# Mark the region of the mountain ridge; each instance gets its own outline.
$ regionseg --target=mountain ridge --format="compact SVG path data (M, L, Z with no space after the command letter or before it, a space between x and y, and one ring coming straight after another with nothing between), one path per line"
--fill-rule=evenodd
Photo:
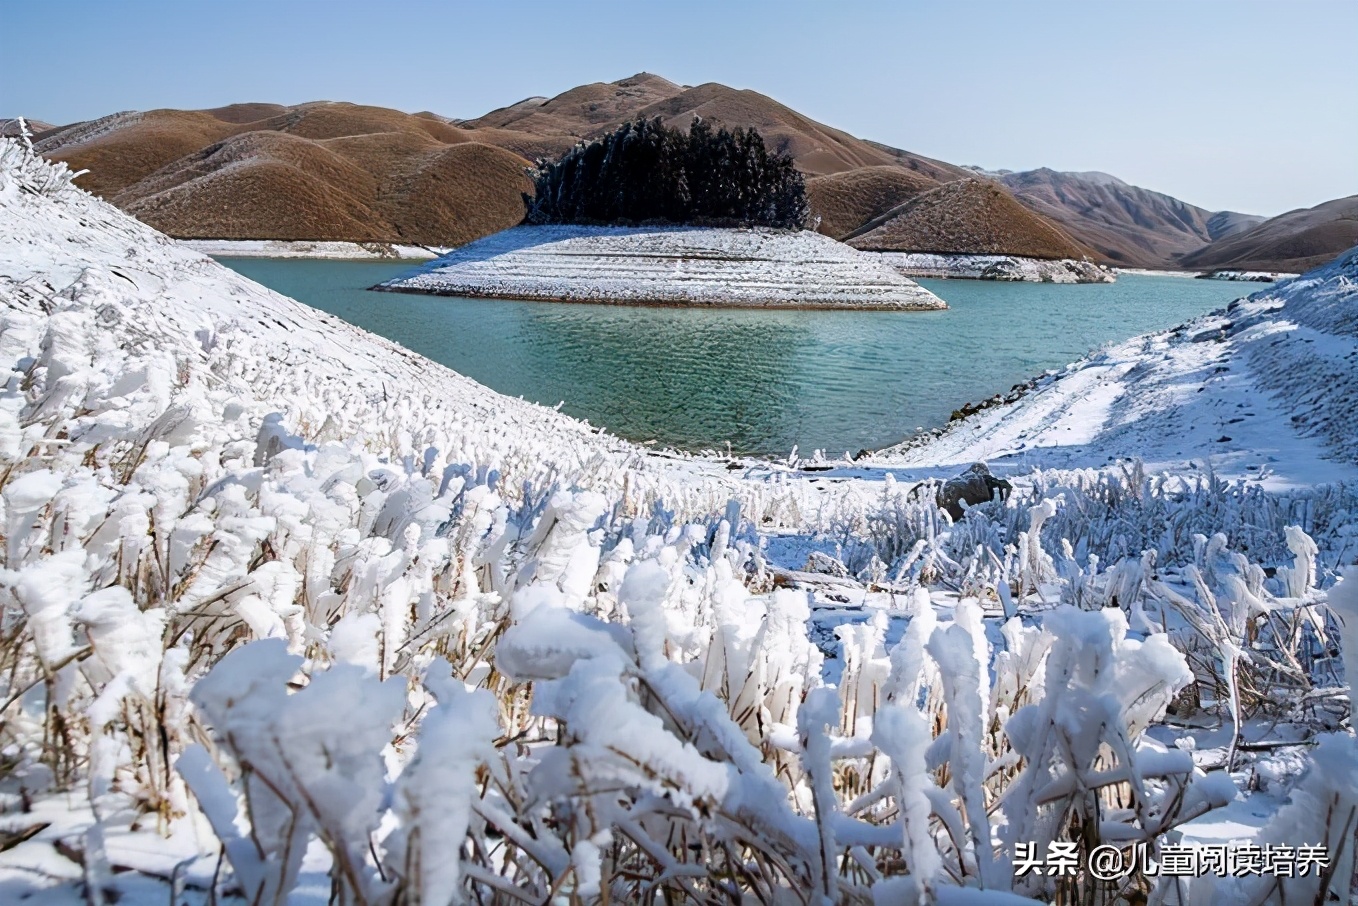
M1212 212L1099 171L995 170L960 166L852 135L816 121L759 92L712 83L686 86L643 71L627 78L578 86L552 97L532 96L468 120L333 101L314 101L290 106L254 101L197 110L123 111L67 126L52 126L35 135L35 147L46 156L88 171L79 183L172 235L210 239L306 239L456 245L514 225L521 220L531 160L554 157L635 117L655 117L684 128L696 116L718 126L758 128L771 150L790 154L806 178L815 227L835 239L865 235L872 224L919 196L960 180L985 179L1016 201L1000 219L953 201L907 229L897 228L892 243L916 243L909 251L1021 254L1020 247L1083 255L1124 267L1205 267L1216 260L1254 264L1315 258L1348 235L1342 226L1312 224L1300 246L1252 252L1237 244L1218 255L1207 250L1259 228L1265 218L1228 211ZM1265 245L1281 242L1286 223L1259 237ZM1047 236L1035 245L1016 237ZM979 203L989 196L961 193Z
M1222 269L1303 272L1325 264L1358 243L1358 193L1347 197L1328 201L1310 208L1295 209L1255 225L1247 231L1233 234L1182 258L1185 267L1209 270Z
M1237 229L1246 228L1265 220L1261 217L1233 212L1212 212L1163 193L1130 184L1114 176L1098 171L1066 172L1045 168L1005 173L996 180L1008 188L1021 204L1061 225L1074 238L1093 249L1108 262L1122 266L1159 267L1176 265L1180 258Z

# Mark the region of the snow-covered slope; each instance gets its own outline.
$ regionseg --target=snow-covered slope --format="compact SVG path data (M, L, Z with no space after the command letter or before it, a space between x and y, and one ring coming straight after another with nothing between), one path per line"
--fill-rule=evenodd
M285 445L342 441L356 449L370 449L398 468L436 474L454 462L496 471L512 494L525 483L546 484L565 478L580 486L629 490L640 506L664 485L670 506L691 493L683 460L661 459L552 410L501 395L398 346L256 284L75 189L58 188L52 196L25 191L11 177L0 196L0 294L4 302L0 357L25 369L47 344L43 362L59 360L62 377L43 405L49 413L72 412L81 423L66 430L107 432L110 417L129 425L162 417L176 436L252 440L266 422ZM15 423L13 407L0 409L4 447L12 456L32 447L34 428ZM721 498L738 482L721 480L701 496Z
M1039 381L1037 388L1014 403L993 407L950 425L932 440L881 453L888 461L899 455L914 463L1005 459L1010 469L1037 466L1100 466L1116 458L1139 458L1156 467L1182 468L1207 464L1225 476L1268 478L1271 486L1308 485L1358 478L1358 438L1353 415L1358 399L1358 255L1357 248L1330 265L1235 302L1226 308L1178 327L1118 344Z
M475 241L409 274L384 283L380 288L454 295L582 302L713 305L717 306L849 308L906 310L946 308L942 300L876 259L818 233L756 229L583 227L579 226L522 226Z

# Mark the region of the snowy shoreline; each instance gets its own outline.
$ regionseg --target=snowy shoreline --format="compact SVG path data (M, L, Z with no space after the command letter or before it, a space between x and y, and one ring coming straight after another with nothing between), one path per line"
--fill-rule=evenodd
M904 311L944 309L945 302L872 256L815 233L762 229L581 227L577 226L521 226L472 242L427 265L372 288L379 290L536 301L761 308L765 307Z
M1358 355L1358 341L1346 333L1347 310L1358 304L1358 250L1332 264L1234 302L1227 307L1166 330L1129 339L981 403L964 407L948 425L875 454L891 460L901 457L920 464L963 463L976 459L1014 463L1020 467L1095 468L1112 459L1134 456L1152 468L1183 472L1207 461L1223 477L1255 480L1277 489L1338 482L1358 485L1358 444L1345 419L1358 395L1358 372L1350 364Z
M179 244L195 251L214 257L343 260L431 260L447 253L450 249L383 243L361 243L338 241L180 239Z
M1234 270L1223 269L1197 275L1200 279L1228 281L1272 283L1294 278L1301 275L1291 272Z
M869 252L880 256L882 260L904 275L910 277L953 279L967 279L1068 284L1113 283L1117 276L1113 270L1090 262L1070 259L1050 260L1004 255L980 255L904 252Z
M1142 276L1168 277L1192 279L1201 276L1200 272L1193 271L1171 270L1140 268L1116 267L1113 269L1119 274L1128 274Z

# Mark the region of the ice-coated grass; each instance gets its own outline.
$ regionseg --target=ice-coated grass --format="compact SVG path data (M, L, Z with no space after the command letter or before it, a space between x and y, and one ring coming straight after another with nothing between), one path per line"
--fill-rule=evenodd
M1109 901L1122 885L1012 872L1018 843L1150 844L1240 794L1252 756L1234 743L1255 716L1323 741L1293 805L1278 815L1280 840L1325 845L1338 870L1326 879L1284 879L1260 897L1290 903L1345 884L1354 846L1342 823L1358 802L1339 648L1352 639L1352 575L1337 583L1338 565L1352 559L1354 495L1342 486L1269 494L1254 485L1116 469L1016 474L1017 492L952 526L923 487L844 480L819 489L786 468L734 479L711 460L648 453L542 408L501 398L431 363L242 280L70 187L61 172L10 142L0 147L0 357L10 372L0 396L0 893L55 902L335 902L378 905L461 902L988 903ZM1155 739L1172 704L1175 720L1214 719L1234 729L1222 761ZM813 636L823 615L841 604L867 618L843 623L825 652ZM773 554L789 538L819 551L798 571ZM1165 883L1134 874L1125 890L1162 897ZM1334 817L1321 828L1304 821L1318 807Z

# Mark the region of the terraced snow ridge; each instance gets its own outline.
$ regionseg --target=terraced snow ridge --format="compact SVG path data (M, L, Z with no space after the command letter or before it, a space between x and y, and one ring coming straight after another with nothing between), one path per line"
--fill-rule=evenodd
M570 302L758 307L802 307L888 310L926 310L947 308L943 301L875 258L820 234L766 229L638 228L569 226L521 226L475 241L411 273L380 284L381 289L449 295Z

